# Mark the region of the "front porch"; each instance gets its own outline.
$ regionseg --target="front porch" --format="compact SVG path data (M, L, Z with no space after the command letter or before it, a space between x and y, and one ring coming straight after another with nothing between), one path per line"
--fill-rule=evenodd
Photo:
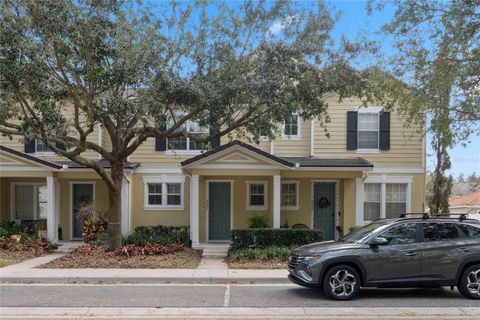
M230 230L248 228L250 218L256 215L267 217L268 226L273 228L290 227L294 226L321 229L326 240L336 239L356 223L355 190L357 178L361 178L365 171L371 170L372 166L367 162L356 159L343 159L339 160L310 158L304 159L297 158L293 161L276 157L239 142L234 142L186 161L182 163L184 171L190 176L190 227L193 246L198 247L203 243L228 240Z

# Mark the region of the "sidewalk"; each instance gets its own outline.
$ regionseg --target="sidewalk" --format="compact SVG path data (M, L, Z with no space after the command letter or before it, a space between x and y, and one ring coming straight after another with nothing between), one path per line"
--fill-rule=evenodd
M40 257L25 261L21 263L4 267L0 269L0 283L24 282L59 283L96 283L100 282L105 283L248 283L252 282L259 283L290 283L287 278L288 270L256 270L250 269L246 270L240 269L215 268L214 265L210 267L195 269L38 269L34 267L48 262L62 256L62 254L53 254L46 256Z

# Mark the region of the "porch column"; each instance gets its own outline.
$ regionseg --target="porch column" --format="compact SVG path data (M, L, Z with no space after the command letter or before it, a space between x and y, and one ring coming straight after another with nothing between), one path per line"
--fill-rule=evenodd
M192 247L198 247L199 243L199 175L192 175L190 179L190 234L192 243Z
M280 228L280 222L281 194L281 179L280 175L274 175L273 178L274 183L273 188L273 227L276 228Z
M122 193L121 212L122 217L121 221L122 225L121 223L122 235L127 236L130 232L130 182L125 176L122 181L122 188L121 195Z
M46 211L47 217L47 236L48 240L54 243L58 242L58 233L57 229L58 225L57 220L57 199L56 201L57 195L57 179L53 177L47 177L47 213Z

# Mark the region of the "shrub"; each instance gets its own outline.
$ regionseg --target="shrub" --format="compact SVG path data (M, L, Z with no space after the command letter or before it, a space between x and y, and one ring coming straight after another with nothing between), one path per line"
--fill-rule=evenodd
M12 235L17 234L21 234L22 233L19 225L16 225L13 221L3 220L4 221L0 221L0 238L10 238L11 236Z
M267 228L268 226L268 218L265 216L255 215L247 219L248 220L249 228Z
M94 242L95 242L100 239L102 239L106 236L107 222L102 219L98 218L96 219L89 219L83 220L82 233L82 237L85 243Z
M263 248L244 248L235 250L230 252L229 257L231 261L236 261L245 259L248 260L271 260L275 258L286 260L290 254L290 252L296 247L292 246L271 246Z
M292 229L278 229L268 228L266 229L236 229L231 231L231 249L234 250L245 248L265 247L274 246L280 246L285 247L298 246L321 241L323 240L323 232L320 230Z
M124 239L124 244L129 245L144 246L149 243L154 244L167 245L180 243L189 246L190 242L189 227L185 226L165 226L159 225L157 226L141 226L137 227L133 233Z

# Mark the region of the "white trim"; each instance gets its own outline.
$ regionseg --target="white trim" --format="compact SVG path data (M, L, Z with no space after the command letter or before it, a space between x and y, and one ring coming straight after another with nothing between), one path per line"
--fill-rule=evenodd
M285 121L283 121L281 131L281 139L284 140L299 140L302 138L301 131L301 124L302 120L298 112L295 112L291 115L297 117L297 135L286 135L284 134L285 126Z
M179 211L185 209L184 202L185 193L184 195L185 176L174 176L163 175L159 176L143 176L144 190L143 189L144 197L144 203L143 208L147 211ZM150 205L148 202L148 184L162 184L162 205ZM167 205L167 184L172 183L180 184L180 192L181 200L179 205Z
M244 156L240 153L239 152L235 152L233 153L220 159L216 160L216 162L235 163L258 163L258 161ZM229 159L235 156L239 156L243 159Z
M296 171L358 171L362 172L367 171L374 171L373 167L293 167L295 168L290 168Z
M478 209L476 208L480 209L480 205L458 205L456 206L449 206L449 208L461 208L474 209Z
M191 156L198 155L203 153L207 151L205 150L181 150L183 149L175 150L169 149L164 152L165 155L175 156L176 155L186 155Z
M247 195L246 200L246 210L251 211L256 211L254 210L263 211L267 211L268 209L268 185L269 181L263 180L249 180L251 181L246 181L247 186L247 190L246 195ZM263 184L264 186L264 205L250 205L250 185L252 184ZM276 177L275 175L274 178Z
M419 167L394 167L374 166L373 172L371 173L404 173L408 174L421 173L425 173L425 168Z
M359 149L355 150L356 153L361 154L373 154L382 152L379 150L381 149Z
M233 228L233 219L234 215L233 212L234 204L233 206L234 200L234 180L224 179L215 179L213 180L205 180L206 186L206 203L205 207L206 213L206 241L209 242L220 241L218 240L210 240L209 237L209 183L212 182L226 182L230 183L230 230L234 229ZM229 239L224 239L227 240Z
M363 180L360 176L355 179L356 186L355 211L355 224L359 226L363 224L364 222L363 218L364 216L364 207L363 203L364 195L364 189Z
M7 164L12 165L20 165L25 164L21 162L11 158L5 155L1 154L0 156L5 159L9 161L12 161L10 162L0 162L0 166L1 164L2 166ZM1 166L0 169L1 171Z
M192 242L192 247L198 247L199 243L200 243L199 238L200 230L199 215L200 211L199 202L199 175L191 175L190 178L190 234L190 238Z
M281 182L281 186L284 184L296 184L296 205L294 206L282 206L281 204L281 210L290 211L295 211L300 209L299 196L300 181L296 180L282 180ZM280 189L280 197L282 197L282 193Z
M273 227L276 228L280 228L281 212L281 176L279 175L274 175L273 178Z
M135 173L150 173L169 174L181 174L182 172L183 171L179 168L140 168L135 170Z
M384 175L380 175L378 176L369 176L363 181L366 183L412 183L413 181L413 176L394 176Z
M270 154L273 155L274 155L275 149L275 144L273 140L271 141L270 142Z
M360 113L380 113L383 109L383 107L379 106L366 106L368 107L360 106L356 106L355 105L354 110Z
M102 126L101 124L97 124L97 142L100 147L103 147L103 137ZM102 155L100 154L98 154L98 159L102 159Z
M20 185L27 186L32 186L34 187L33 196L33 215L32 220L38 220L38 187L41 186L47 186L47 182L11 182L10 185L10 216L12 221L17 221L15 214L15 187ZM48 197L47 199L47 207L48 205Z
M268 165L257 165L253 164L249 165L245 165L219 164L203 164L198 166L195 168L202 169L245 169L252 170L273 169L278 169L278 166Z
M334 183L335 193L335 197L334 202L335 200L334 217L334 237L336 241L342 236L338 232L336 227L340 225L340 221L338 213L340 208L340 200L339 196L340 190L339 188L340 180L336 179L324 179L326 180L318 179L310 180L311 184L311 201L312 205L311 214L311 228L314 229L314 219L315 205L314 200L315 196L314 191L314 187L315 183Z
M315 147L314 143L315 143L314 135L315 131L314 125L314 121L312 118L310 121L310 156L313 157L314 157L315 153Z
M57 178L51 177L46 177L47 185L47 206L46 210L47 220L47 236L48 240L54 243L58 243L58 224L56 218L57 218L57 214L56 210L57 208L56 204L57 200L56 198L58 197L56 188L57 184Z
M131 222L130 213L130 186L131 182L125 175L122 182L122 188L121 192L122 196L121 211L121 224L122 234L125 236L129 234L130 230L130 220Z
M29 168L35 168L30 171L56 171L63 170L61 169L57 169L45 164L32 160L20 155L13 154L9 152L4 150L0 150L0 153L3 157L6 153L10 158L18 159L21 163L27 163L35 165L35 167L22 167L22 169ZM18 167L10 168L13 170L5 170L6 168L1 167L0 171L12 171L20 169ZM41 160L51 163L53 165L58 165L58 164L48 160L42 159ZM32 156L36 156L35 155L34 153L24 153L23 154ZM40 170L39 166L46 169Z
M0 171L25 171L44 172L49 172L56 171L56 169L50 169L39 167L18 166L10 167L4 167L2 162L2 168L1 166Z
M96 195L96 182L94 181L69 181L70 196L69 211L69 222L70 236L70 240L80 240L83 238L74 238L73 235L73 185L76 184L80 184L78 185L85 184L91 184L93 187L93 197L92 202L95 203Z

